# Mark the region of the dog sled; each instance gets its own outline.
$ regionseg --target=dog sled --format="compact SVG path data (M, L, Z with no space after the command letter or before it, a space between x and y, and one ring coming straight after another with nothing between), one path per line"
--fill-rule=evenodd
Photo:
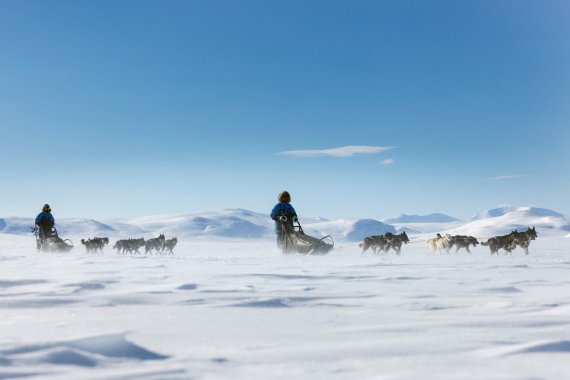
M55 227L51 227L48 231L43 231L43 234L40 235L39 228L36 227L31 230L35 233L36 241L36 245L39 252L67 252L71 250L74 246L70 239L61 239L59 236Z
M334 247L334 242L331 236L328 235L319 239L305 234L297 218L284 215L282 215L277 218L281 226L280 246L283 253L288 254L294 253L306 255L324 255L331 251Z

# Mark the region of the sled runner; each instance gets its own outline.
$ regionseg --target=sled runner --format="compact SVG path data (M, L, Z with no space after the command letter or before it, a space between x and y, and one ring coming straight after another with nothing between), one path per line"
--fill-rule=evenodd
M307 255L321 255L326 254L334 248L334 241L330 235L328 235L319 239L305 234L297 218L298 217L289 217L285 215L281 215L278 220L281 225L281 248L283 253L297 253Z
M74 247L72 241L69 239L61 239L58 235L56 228L52 227L49 231L44 231L42 236L40 236L38 227L32 229L32 232L35 233L37 247L39 252L65 252L69 251Z

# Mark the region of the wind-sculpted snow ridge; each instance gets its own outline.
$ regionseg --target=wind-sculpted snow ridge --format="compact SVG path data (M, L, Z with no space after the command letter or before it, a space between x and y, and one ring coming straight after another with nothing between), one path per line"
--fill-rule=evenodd
M570 354L570 340L540 340L517 344L508 344L501 346L479 350L478 354L485 357L502 357L515 356L529 354Z
M38 284L42 284L47 283L47 281L42 279L34 280L29 280L22 279L18 280L0 280L0 289L19 286L33 285Z
M50 374L58 370L54 367L69 366L89 368L100 367L109 367L119 364L124 366L125 361L150 361L167 359L168 356L153 352L126 339L124 334L117 334L113 335L102 335L66 341L51 342L29 345L23 345L0 349L0 366L5 366L9 368L26 368L33 369L38 368ZM18 375L17 371L11 375ZM41 371L34 374L40 375Z

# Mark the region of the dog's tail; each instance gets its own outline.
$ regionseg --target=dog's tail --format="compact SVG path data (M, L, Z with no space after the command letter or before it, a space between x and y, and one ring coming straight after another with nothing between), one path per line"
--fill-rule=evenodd
M365 237L361 243L359 243L359 247L365 247L365 248L370 246L372 242L372 241L371 237Z

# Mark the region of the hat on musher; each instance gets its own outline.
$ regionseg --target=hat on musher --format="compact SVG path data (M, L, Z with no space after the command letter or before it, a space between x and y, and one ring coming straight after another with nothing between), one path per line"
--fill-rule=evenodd
M43 207L43 211L50 212L51 212L51 208L50 208L49 204L45 204Z
M288 191L282 191L278 196L278 200L281 202L289 202L291 201L291 197Z

